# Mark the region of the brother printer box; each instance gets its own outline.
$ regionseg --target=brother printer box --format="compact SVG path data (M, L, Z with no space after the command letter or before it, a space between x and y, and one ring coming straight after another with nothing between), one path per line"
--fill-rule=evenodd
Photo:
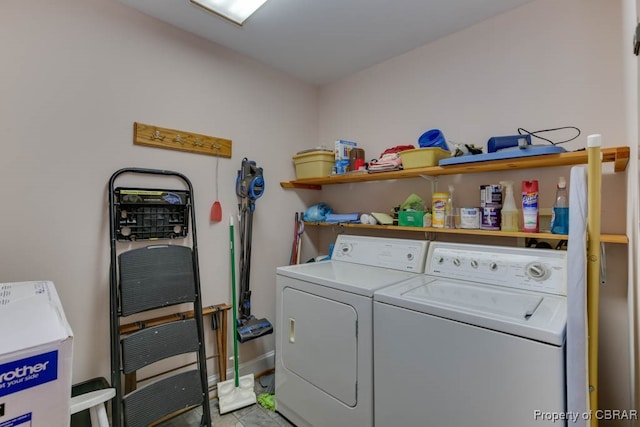
M53 283L48 281L33 281L29 282L0 283L0 398L0 427L37 427L68 426L70 421L69 409L71 392L72 350L73 334L64 314L62 306Z

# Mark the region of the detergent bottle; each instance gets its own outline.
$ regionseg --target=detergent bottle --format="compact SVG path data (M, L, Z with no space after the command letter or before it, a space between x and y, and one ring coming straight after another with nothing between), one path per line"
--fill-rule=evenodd
M501 181L500 184L505 190L505 194L504 201L501 212L501 231L519 231L519 214L517 210L513 193L513 182L509 181Z
M539 230L539 215L538 200L539 196L538 189L538 180L522 181L522 207L523 227L523 231L537 233Z
M559 177L557 185L556 196L555 203L553 207L551 223L551 233L556 234L568 234L569 212L567 185L566 181L564 177Z

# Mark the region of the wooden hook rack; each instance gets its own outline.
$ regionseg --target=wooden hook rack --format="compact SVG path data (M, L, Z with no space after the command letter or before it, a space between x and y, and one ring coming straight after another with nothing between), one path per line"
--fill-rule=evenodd
M231 158L232 154L232 140L189 132L134 122L134 145L140 145L161 148L222 157Z

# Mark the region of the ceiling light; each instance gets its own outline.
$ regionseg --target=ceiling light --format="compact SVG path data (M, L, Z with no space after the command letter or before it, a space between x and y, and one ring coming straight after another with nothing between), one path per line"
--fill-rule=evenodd
M237 24L242 25L244 21L266 2L268 0L189 0L194 4L220 16Z

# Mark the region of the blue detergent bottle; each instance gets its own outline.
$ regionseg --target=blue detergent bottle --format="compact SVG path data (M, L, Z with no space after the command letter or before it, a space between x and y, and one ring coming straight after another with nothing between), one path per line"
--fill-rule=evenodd
M569 228L569 204L567 186L566 181L564 177L560 177L557 184L556 197L553 209L551 223L551 233L556 234L568 234Z

